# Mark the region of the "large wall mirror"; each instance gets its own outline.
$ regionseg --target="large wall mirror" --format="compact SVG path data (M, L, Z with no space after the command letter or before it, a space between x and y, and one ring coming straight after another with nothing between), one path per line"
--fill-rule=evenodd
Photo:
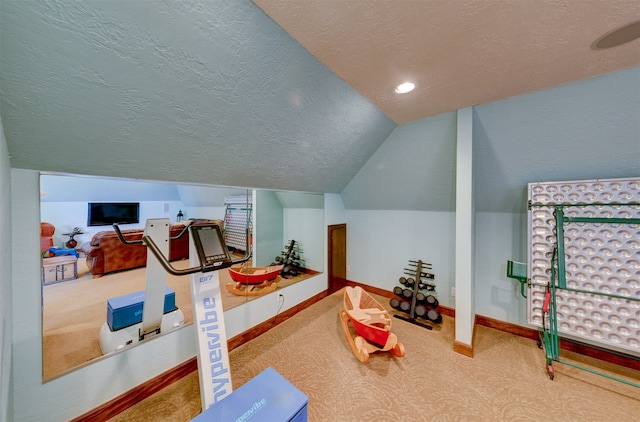
M114 228L100 221L90 210L98 204L118 203L131 205L132 210L121 210L139 217L126 224L119 224L122 230L143 230L148 218L169 218L172 233L185 222L203 220L222 220L224 227L230 227L232 208L241 209L240 218L250 221L253 257L250 263L255 267L269 266L282 256L291 240L295 241L302 271L281 277L273 294L293 283L301 282L323 271L324 197L320 194L248 189L96 177L78 175L44 174L40 176L40 197L42 274L42 314L43 382L47 381L108 356L102 353L98 335L107 317L107 303L109 299L144 290L146 281L144 258L117 254L117 239L111 237ZM175 294L175 303L184 315L185 327L192 324L190 277L167 275L167 285ZM222 286L233 282L226 269L219 272L224 310L239 306L250 306L250 302L259 296L233 294ZM176 269L189 267L188 251L175 247L172 264ZM237 200L235 205L230 205L230 198Z

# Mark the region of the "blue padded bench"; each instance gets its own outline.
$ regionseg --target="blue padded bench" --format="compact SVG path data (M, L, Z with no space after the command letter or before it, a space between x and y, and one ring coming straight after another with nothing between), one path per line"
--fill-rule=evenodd
M77 259L79 256L79 254L77 250L72 248L64 248L50 247L48 250L51 255L52 253L54 257L55 256L74 255Z
M269 367L220 401L213 404L207 409L191 420L193 422L220 421L246 421L293 422L306 422L308 418L307 412L308 400L307 396L290 383L272 367ZM256 418L250 419L253 415Z
M136 292L113 298L107 300L107 322L111 331L116 331L129 326L142 322L143 316L143 308L145 296L145 290ZM175 302L175 292L169 288L165 286L165 295L163 313L168 313L177 309Z

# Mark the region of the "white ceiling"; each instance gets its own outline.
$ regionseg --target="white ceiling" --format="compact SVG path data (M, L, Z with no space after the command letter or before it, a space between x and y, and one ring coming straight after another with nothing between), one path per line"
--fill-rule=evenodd
M386 0L253 0L257 5L328 68L379 108L395 123L400 124L474 105L482 104L612 72L640 65L640 39L611 49L595 50L591 46L600 37L621 26L640 20L640 1L636 0ZM394 92L395 85L408 80L416 83L416 89L409 94L399 95Z

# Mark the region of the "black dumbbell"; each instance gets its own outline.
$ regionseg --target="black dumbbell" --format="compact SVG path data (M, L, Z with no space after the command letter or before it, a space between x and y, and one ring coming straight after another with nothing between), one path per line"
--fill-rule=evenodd
M421 304L416 306L414 311L417 316L419 317L423 317L425 316L427 312L427 308L423 305L422 306Z
M400 304L400 310L404 311L405 312L409 312L411 305L409 302L405 301L401 301Z
M390 301L390 306L395 309L400 309L400 300L396 298L392 298Z
M429 307L436 308L439 304L439 303L436 297L432 295L427 295L425 298L425 302Z
M427 319L428 319L433 322L438 323L442 322L442 317L440 313L437 310L433 309L429 309L427 312Z

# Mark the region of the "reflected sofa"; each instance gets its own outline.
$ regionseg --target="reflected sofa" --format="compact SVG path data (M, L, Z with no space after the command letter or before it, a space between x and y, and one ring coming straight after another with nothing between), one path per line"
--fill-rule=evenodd
M128 245L122 243L114 230L97 232L89 242L85 242L81 245L81 249L86 255L86 264L94 278L100 277L105 274L117 271L127 270L146 266L147 254L147 247L143 244ZM169 249L169 260L173 261L188 258L189 254L189 231L177 239L170 240ZM127 241L138 241L142 239L144 229L129 229L120 231ZM170 238L176 237L186 227L180 223L170 226Z

